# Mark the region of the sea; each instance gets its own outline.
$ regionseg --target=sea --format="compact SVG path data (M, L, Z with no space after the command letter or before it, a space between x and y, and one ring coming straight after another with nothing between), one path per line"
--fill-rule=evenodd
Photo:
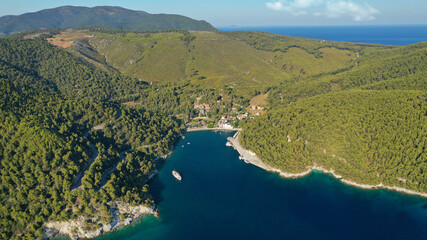
M300 179L285 179L274 173L268 172L239 160L237 152L232 148L226 146L227 137L233 136L233 132L200 131L187 133L177 145L172 155L161 163L159 174L150 181L152 195L157 204L159 217L147 216L126 227L98 238L100 240L126 239L124 240L184 239L188 240L197 239L314 239L320 240L349 239L391 239L425 240L427 235L427 199L386 190L363 190L344 184L330 175L316 172ZM183 180L179 181L170 174L175 169L182 174Z
M427 25L366 25L362 26L303 26L259 27L238 27L218 28L222 31L259 31L277 34L299 37L304 37L316 39L336 41L356 42L363 43L368 43L388 45L408 45L424 41L427 41Z

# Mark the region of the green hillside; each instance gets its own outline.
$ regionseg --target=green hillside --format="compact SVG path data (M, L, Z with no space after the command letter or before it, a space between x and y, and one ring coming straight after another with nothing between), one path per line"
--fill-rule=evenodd
M382 183L388 186L398 186L427 193L427 177L425 173L427 166L427 156L425 151L427 144L427 100L425 91L369 91L353 90L321 95L304 99L291 104L280 107L248 123L241 135L241 141L248 149L252 149L268 164L288 172L303 172L307 167L315 165L334 170L345 179L349 179L359 183L376 184Z
M81 97L90 96L99 100L116 99L131 95L138 92L145 87L144 84L135 79L115 73L108 73L89 66L87 63L75 57L69 53L53 46L43 39L35 39L31 40L23 39L18 36L14 37L0 39L0 62L2 66L14 69L23 74L28 75L37 79L33 84L39 84L38 81L45 81L47 87L53 87L60 94L67 97ZM17 78L18 82L24 79Z
M205 21L198 21L184 16L171 14L152 14L142 11L137 11L126 9L119 7L101 6L89 8L85 7L64 6L51 9L47 9L32 13L28 13L17 16L6 16L0 17L0 36L8 35L29 30L52 28L71 28L75 29L92 26L109 29L126 30L167 30L174 29L199 30L216 31L214 27Z
M397 186L423 192L427 192L426 165L426 123L427 66L425 60L427 56L427 46L425 42L413 45L389 49L381 47L366 49L357 58L351 68L331 74L325 74L292 80L273 87L268 98L272 111L248 123L242 134L242 143L248 148L253 150L267 163L288 172L303 172L307 167L315 165L334 170L344 178L360 183L377 184L382 183L388 186Z
M84 222L84 227L88 230L95 228L100 224L110 223L113 202L121 201L134 205L152 206L153 202L147 182L150 176L155 172L156 158L170 150L184 127L175 118L140 108L130 109L110 101L125 98L139 90L139 81L118 74L114 75L90 67L67 52L51 45L42 39L25 40L18 37L0 38L1 51L0 67L0 239L37 239L43 237L43 223L55 220L63 221L83 216L90 220ZM125 154L124 150L135 149L132 153ZM109 172L114 166L116 171ZM94 148L98 154L94 156ZM120 152L124 157L120 159Z
M286 52L255 49L244 41L228 36L228 34L211 32L171 32L149 33L109 33L105 32L87 32L95 37L89 38L89 42L93 48L106 58L109 65L128 75L150 82L164 84L189 79L194 85L198 85L204 88L213 86L220 89L233 88L241 95L248 95L253 92L298 77L304 77L332 72L354 65L353 59L356 55L356 49L339 49L335 47L323 46L314 54L293 46Z
M425 59L427 59L427 43L422 43L391 49L371 48L358 58L355 65L350 69L335 73L299 79L292 82L286 82L278 86L270 95L270 102L274 105L278 105L295 101L299 99L325 93L355 88L370 89L395 89L418 90L426 90L427 66Z
M94 219L84 223L88 231L110 220L112 202L121 201L134 205L143 204L150 207L153 203L149 190L148 179L156 170L156 157L169 152L186 126L199 123L201 118L215 125L222 116L233 116L248 112L248 119L232 123L245 128L241 134L242 144L255 152L268 164L288 172L300 172L313 165L333 169L345 178L361 183L393 185L423 192L427 191L426 163L427 109L427 43L421 43L402 47L336 42L290 37L258 32L218 32L175 30L170 31L130 31L89 28L82 30L46 30L34 31L0 39L0 239L41 238L44 223L51 220L66 220L86 216ZM250 104L265 107L259 116L249 110ZM209 104L209 112L200 110L201 104ZM70 10L68 18L76 14Z

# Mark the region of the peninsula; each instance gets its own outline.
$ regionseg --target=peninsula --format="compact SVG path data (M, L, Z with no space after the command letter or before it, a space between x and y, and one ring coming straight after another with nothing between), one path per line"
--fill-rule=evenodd
M325 169L324 167L315 165L307 167L307 170L299 173L291 173L285 172L277 168L274 168L266 164L252 151L244 148L240 143L239 138L240 132L238 132L232 137L228 137L227 140L231 143L233 147L240 155L245 161L251 164L263 169L267 171L274 172L278 173L281 177L288 178L298 178L303 177L309 174L314 170L321 171L326 174L330 174L334 177L338 179L342 182L349 185L364 189L384 189L401 192L407 194L419 196L427 198L427 193L419 192L395 186L386 186L381 183L376 185L363 184L353 181L345 179L340 175L336 174L333 169Z

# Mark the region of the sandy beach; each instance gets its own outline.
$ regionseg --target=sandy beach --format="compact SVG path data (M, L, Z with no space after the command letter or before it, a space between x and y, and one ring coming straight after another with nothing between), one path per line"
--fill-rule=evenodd
M193 128L189 128L188 127L187 132L200 131L214 130L225 131L240 131L243 129L241 128L237 128L229 129L216 127L212 128L202 127L195 127Z

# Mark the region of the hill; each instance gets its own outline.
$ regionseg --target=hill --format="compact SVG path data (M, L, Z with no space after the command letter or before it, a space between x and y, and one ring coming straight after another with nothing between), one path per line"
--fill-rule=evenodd
M0 66L10 70L0 73L0 77L5 74L4 78L10 78L9 72L13 70L20 73L37 79L38 80L29 80L25 83L32 85L36 84L40 87L48 87L53 89L62 96L67 97L85 97L89 96L99 100L116 100L137 93L147 86L136 79L125 76L118 73L110 73L103 71L91 66L86 62L61 49L52 46L48 42L41 38L31 39L23 39L19 36L12 36L12 37L0 39ZM17 78L18 81L25 81L25 77L21 79ZM42 81L45 85L40 85Z
M426 193L426 140L427 44L423 43L400 47L326 41L256 32L216 32L179 30L157 31L130 31L87 28L80 30L42 30L27 32L0 39L0 235L2 239L42 238L45 223L79 218L86 232L108 225L115 208L119 202L134 205L152 206L148 180L156 171L156 158L168 152L185 128L194 122L209 121L216 124L222 116L236 116L249 111L246 119L234 123L244 127L241 136L242 144L256 153L267 163L288 172L300 172L313 165L333 170L347 179L362 183L394 185ZM127 211L122 217L133 216ZM255 110L248 105L262 107Z
M35 239L44 237L44 229L47 222L64 221L79 218L80 228L75 231L91 232L102 226L108 227L114 215L120 220L118 209L123 216L135 217L136 212L124 210L130 205L151 208L153 203L147 182L156 171L156 158L170 151L181 132L183 127L177 119L142 108L129 108L116 103L117 99L125 98L144 88L138 80L92 68L87 63L67 52L49 44L43 38L23 39L19 36L0 38L0 174L0 239Z
M306 171L307 167L316 166L334 170L336 174L340 175L345 179L359 183L376 185L381 183L387 186L397 186L421 192L427 192L427 177L425 173L427 160L425 150L427 141L426 96L426 91L374 91L352 90L320 95L304 99L276 109L248 123L241 135L241 140L244 145L255 152L267 163L286 172L298 173Z
M165 30L176 29L197 30L216 31L214 27L205 21L199 21L183 16L171 14L152 14L142 11L135 11L119 7L101 6L91 8L85 7L64 6L56 8L43 10L37 12L24 14L17 16L6 16L0 17L0 36L5 36L24 31L29 30L52 28L70 28L74 29L92 26L109 29L128 30Z
M293 102L299 99L330 92L346 90L355 88L372 89L396 89L419 90L426 91L426 85L427 65L424 63L427 56L427 45L425 42L412 45L389 49L384 49L372 48L368 51L364 50L353 67L344 71L336 72L332 74L299 79L290 83L284 83L278 86L270 95L269 101L274 105L278 105L285 103Z
M242 142L244 146L254 151L267 163L286 172L303 172L308 167L316 166L331 170L345 179L364 184L396 186L420 192L427 193L426 164L426 122L427 67L425 63L427 47L426 42L413 45L390 49L372 48L368 51L364 50L353 67L340 72L315 76L282 83L272 89L268 97L272 110L247 124L242 133Z
M250 97L256 91L262 91L274 85L293 79L331 73L354 66L354 60L361 49L383 48L377 45L344 43L331 42L323 43L313 39L290 37L277 40L283 44L288 44L287 48L282 50L254 47L246 38L250 37L252 41L263 42L274 37L266 33L254 33L250 32L230 33L199 31L133 32L125 31L89 30L83 31L61 32L49 40L52 44L62 47L79 56L89 59L96 65L106 68L113 68L127 75L149 82L162 85L174 83L185 80L190 80L191 84L205 88L214 87L218 90L231 91L241 96Z

